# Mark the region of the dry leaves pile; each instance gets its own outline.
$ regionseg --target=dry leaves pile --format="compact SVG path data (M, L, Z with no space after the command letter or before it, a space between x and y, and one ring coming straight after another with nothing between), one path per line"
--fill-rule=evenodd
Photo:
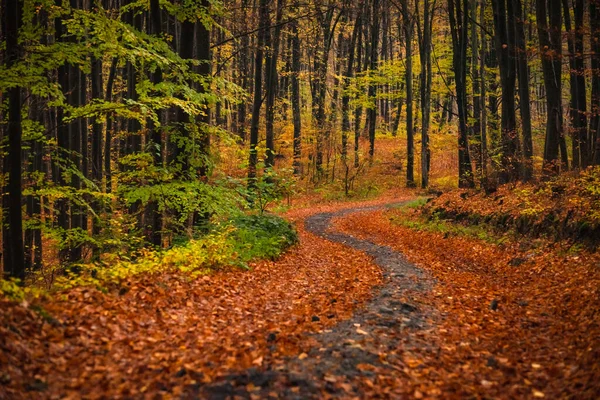
M93 289L77 289L40 304L49 315L45 318L33 311L31 305L11 303L0 299L0 398L42 398L62 396L95 398L132 397L168 393L176 397L190 386L211 381L221 375L251 367L259 367L287 354L299 354L311 345L304 333L318 331L347 318L371 296L372 287L381 281L381 271L362 253L317 238L303 230L301 221L310 212L302 211L289 216L297 221L302 243L275 262L261 262L254 265L252 271L229 270L193 281L180 274L167 274L130 281L119 290L107 295Z
M550 244L537 251L522 251L527 247L512 243L499 247L472 239L452 237L446 239L440 234L413 230L390 223L390 218L404 215L397 211L358 214L339 220L336 229L392 247L426 271L431 271L438 281L432 292L421 296L420 301L431 305L441 312L437 328L428 335L431 345L439 347L436 355L414 349L415 358L404 358L404 363L412 368L405 370L418 385L413 397L434 396L465 398L562 398L595 399L600 393L600 254L581 252L577 255L565 255L558 244Z

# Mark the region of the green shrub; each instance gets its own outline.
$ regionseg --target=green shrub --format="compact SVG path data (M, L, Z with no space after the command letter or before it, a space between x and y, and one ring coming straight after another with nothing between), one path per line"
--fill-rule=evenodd
M273 259L278 256L286 249L298 242L298 236L296 231L292 225L282 218L271 214L265 214L261 215L244 215L236 217L232 222L235 229L232 233L233 244L239 257L242 262L247 262L256 259L262 259L266 258Z

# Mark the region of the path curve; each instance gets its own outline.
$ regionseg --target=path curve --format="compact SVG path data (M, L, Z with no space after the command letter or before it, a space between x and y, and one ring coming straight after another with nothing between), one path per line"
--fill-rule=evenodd
M363 240L331 229L332 219L360 212L373 212L394 206L400 206L405 202L376 206L349 208L334 212L316 214L305 219L305 228L310 232L324 239L339 243L364 252L373 257L375 264L382 268L384 283L376 289L371 300L351 318L321 333L311 335L319 343L304 357L295 357L287 359L283 367L276 370L253 368L242 373L228 376L202 389L202 397L213 399L224 399L232 397L252 398L246 388L250 385L261 389L252 391L253 398L268 398L276 393L278 398L295 399L334 397L365 397L363 383L375 377L373 370L382 371L388 370L391 375L401 375L403 363L398 354L409 351L417 345L422 349L423 341L413 342L414 331L428 328L428 318L435 311L413 300L411 293L431 290L433 278L406 260L403 255L387 246L382 246L367 240ZM395 351L388 354L387 350L402 348L402 352ZM395 397L392 392L378 397Z

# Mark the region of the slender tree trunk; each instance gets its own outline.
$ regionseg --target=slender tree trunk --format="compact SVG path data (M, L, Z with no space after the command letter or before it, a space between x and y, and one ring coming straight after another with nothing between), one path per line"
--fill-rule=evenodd
M468 0L457 0L456 3L452 0L448 0L448 4L450 23L450 28L452 33L453 51L453 65L455 74L457 102L459 119L458 155L459 159L459 187L464 188L469 188L474 187L474 182L468 142L467 119L468 115L467 108L467 45L468 21L469 17L468 12Z
M494 16L496 50L499 60L499 65L502 93L501 140L502 153L500 179L501 183L511 182L517 180L520 168L519 155L520 148L519 139L516 129L516 120L515 89L516 77L515 54L514 15L511 0L493 0Z
M571 89L571 117L575 131L574 136L577 146L573 148L579 153L579 168L586 168L590 162L590 157L588 149L589 143L587 139L587 127L588 121L587 114L586 83L584 49L584 36L585 32L584 23L584 14L585 4L584 0L574 0L574 20L575 24L574 41L574 73L575 77L574 88Z
M589 139L590 147L590 153L592 156L592 165L600 165L600 0L590 0L589 7L589 13L591 36L591 45L592 55L591 59L592 81L591 106L591 114Z
M359 163L359 153L360 131L362 115L362 105L357 105L354 112L354 167L358 169ZM360 73L363 63L363 47L362 43L358 43L356 65L356 74ZM363 37L363 26L365 25L362 21L366 21L364 15L361 19L361 22L358 27L358 34L359 42ZM361 3L361 5L359 8L359 12L363 13L365 3Z
M430 154L429 139L430 114L431 110L431 94L432 72L431 54L432 48L432 20L434 16L434 12L436 0L433 0L433 4L430 0L424 0L423 22L421 24L417 18L419 37L419 47L421 64L420 85L420 102L422 123L421 126L421 187L425 188L429 186Z
M379 0L373 0L373 11L372 15L373 19L372 23L371 36L370 71L373 79L376 73L378 61L379 24L379 15L380 13ZM369 86L368 93L368 97L373 103L368 110L368 117L370 122L369 129L369 144L370 142L369 155L370 160L372 163L375 149L375 136L377 121L377 102L376 98L377 92L377 86L372 80Z
M148 204L145 211L145 235L148 241L157 247L162 247L162 213L156 199L151 199ZM158 168L162 167L163 162L162 147L163 149L162 136L162 129L154 125L156 124L151 120L147 122L150 135L149 140L150 145L147 147L152 154L154 163ZM159 37L162 31L162 12L159 0L150 0L149 23L148 29L150 34ZM163 80L163 74L161 69L157 68L151 76L152 83L156 85L160 84ZM159 123L163 122L163 112L159 110Z
M293 118L294 133L293 134L293 162L294 172L297 176L302 173L301 168L301 156L302 152L301 131L300 89L299 84L299 77L301 65L301 55L300 42L298 28L298 21L294 20L291 24L292 43L291 84L291 98ZM294 8L297 12L299 4L299 0L295 0L294 4Z
M259 28L257 48L255 53L254 72L254 96L252 114L252 118L250 130L250 148L248 172L249 186L253 188L257 175L257 168L258 158L257 149L259 137L260 110L262 103L262 80L263 62L264 48L266 40L265 34L269 12L268 0L260 0L259 17Z
M268 29L266 30L268 51L265 63L266 87L266 153L265 168L273 167L274 163L274 131L275 101L278 91L277 62L279 55L279 51L280 33L281 29L280 25L284 4L284 0L276 0L276 14L275 27L271 36L270 19L267 21Z
M529 88L530 84L528 63L524 29L525 25L524 14L523 15L521 0L509 0L513 2L513 10L515 14L516 25L515 26L516 57L518 80L518 87L520 103L520 109L523 139L523 169L522 180L529 181L533 175L533 148L531 118L531 109Z
M416 187L414 176L414 144L413 99L413 66L412 47L414 26L414 22L409 13L407 0L401 1L402 9L402 13L404 21L405 46L406 52L405 60L406 102L406 120L407 142L407 173L406 177L407 181L407 187Z
M8 122L6 131L8 139L8 151L3 160L4 172L8 177L3 190L3 260L4 272L10 276L21 280L25 279L25 270L22 213L22 183L21 178L22 156L22 127L21 112L22 88L17 86L8 90ZM8 68L12 67L19 61L21 50L18 41L20 28L22 23L21 1L5 1L2 5L2 13L5 17L3 25L6 45L5 52L5 63Z
M321 35L321 42L318 50L315 55L314 67L315 75L313 82L312 94L313 102L313 124L316 128L325 122L325 102L327 90L327 78L329 54L332 38L334 33L331 25L333 18L334 9L330 8L324 11L320 10L317 16L319 23ZM316 152L315 163L318 181L323 173L323 163L324 145L327 133L320 127L316 129Z
M546 139L544 151L544 170L546 174L555 174L560 172L559 150L563 128L561 97L561 63L562 45L561 36L562 16L560 0L536 0L536 11L539 39L546 92L546 102L548 110L546 129ZM548 15L550 22L548 26Z
M250 73L248 65L249 63L249 51L248 51L250 44L248 35L244 35L241 39L241 47L239 59L239 71L241 78L241 85L243 89L249 89L249 81L248 77ZM247 102L243 101L238 105L238 113L237 117L238 121L238 134L244 143L247 139ZM248 13L248 0L242 0L242 13L246 21L249 16Z
M486 52L486 34L484 26L485 22L485 14L486 2L485 0L481 0L480 5L480 14L479 18L480 30L481 46L479 60L479 76L481 80L481 84L480 88L481 92L481 119L480 123L481 129L481 136L480 155L481 159L480 163L482 170L482 181L487 182L487 164L488 160L487 153L487 128L486 91L486 83L487 79L485 66Z
M112 168L111 163L113 127L115 122L114 117L108 114L106 122L106 133L104 145L104 170L106 185L105 189L106 193L111 193L112 189ZM117 73L118 59L115 57L112 61L107 81L106 90L106 101L111 102L113 98L113 91L115 79Z

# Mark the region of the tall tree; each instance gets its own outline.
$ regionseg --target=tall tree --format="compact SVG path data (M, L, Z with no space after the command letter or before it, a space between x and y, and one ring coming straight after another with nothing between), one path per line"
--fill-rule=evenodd
M529 86L530 87L529 70L525 37L525 18L522 7L521 0L509 0L513 2L512 7L515 14L515 47L518 81L518 88L520 104L520 110L523 139L523 170L522 179L526 181L531 180L533 173L533 148L531 118L531 110Z
M266 31L267 41L267 56L265 62L266 88L266 114L265 118L266 122L266 152L265 167L270 169L274 164L274 135L275 101L278 90L277 62L279 55L279 47L282 15L284 4L284 0L276 0L276 13L275 26L271 34L270 17Z
M260 0L259 13L259 26L257 47L255 51L254 70L254 96L252 112L252 117L250 131L250 147L248 173L249 185L253 186L255 182L257 175L258 154L257 150L259 135L260 112L262 103L262 81L263 69L264 47L267 39L266 34L269 16L269 0Z
M433 19L435 15L435 8L437 0L424 0L423 7L423 14L422 23L418 7L420 1L415 1L416 9L416 14L417 30L419 38L419 49L421 66L420 79L420 96L421 116L422 120L421 127L421 187L425 188L429 186L430 155L429 133L431 114L432 61L431 60Z
M559 151L560 141L563 134L562 100L561 93L561 67L562 45L561 35L562 19L562 9L560 0L536 0L536 12L540 49L546 94L546 102L548 111L546 125L546 136L544 152L544 172L554 175L560 171Z
M591 59L592 85L591 102L590 135L589 133L590 152L592 155L592 165L600 165L600 38L600 0L590 0L589 4L590 38L592 54Z
M516 74L515 29L515 17L512 0L492 0L494 12L495 39L496 51L498 58L502 96L501 133L501 146L502 156L501 160L500 183L515 181L519 178L520 162L519 158L520 142L516 126L516 111L515 94Z
M301 52L297 18L291 22L292 59L291 66L291 98L294 130L293 137L293 161L294 173L297 175L301 173L301 154L302 150L301 133L300 89L299 80L301 65ZM294 0L294 11L298 13L299 4L299 0Z
M369 151L369 155L371 162L373 159L375 148L375 136L377 121L377 102L376 98L377 92L377 86L374 80L377 68L378 60L378 48L380 29L379 17L380 13L379 0L372 0L372 20L370 46L370 68L371 78L368 90L368 96L370 101L373 102L368 109L369 130L369 140L370 146Z
M360 27L362 23L362 16L359 10L355 20L355 21L350 41L347 47L348 58L347 59L347 67L344 74L342 102L342 157L345 162L347 156L348 136L351 130L350 121L350 93L347 92L350 85L350 81L353 76L355 57L355 50L356 50Z
M584 22L584 14L585 4L584 0L573 0L574 18L574 31L570 27L570 18L569 13L568 0L564 0L563 4L565 15L565 28L570 31L569 38L570 67L571 71L570 76L571 96L569 113L573 139L573 157L572 162L574 168L585 168L589 165L590 161L587 136L587 126L588 122L587 113L586 85L584 49L584 39L585 35Z
M406 120L407 142L407 162L406 183L408 187L412 187L416 186L414 176L414 130L413 121L414 117L413 112L413 58L412 53L414 25L414 19L409 10L408 4L408 0L401 0L401 11L403 19L403 27L405 42L405 68L406 102Z
M7 128L8 150L3 161L3 169L8 178L3 189L3 260L4 270L11 276L23 280L25 276L22 209L22 179L21 175L22 157L22 122L21 113L22 89L18 84L8 90L8 120ZM19 30L22 24L22 9L20 1L3 1L2 6L4 37L6 41L5 54L5 63L8 68L14 67L19 61L21 54L21 50L19 42Z
M453 47L453 67L455 75L456 87L456 99L458 108L459 122L458 152L459 162L459 187L464 188L474 187L474 180L469 151L467 125L467 120L468 116L467 109L467 52L469 9L468 0L448 0L448 6Z

